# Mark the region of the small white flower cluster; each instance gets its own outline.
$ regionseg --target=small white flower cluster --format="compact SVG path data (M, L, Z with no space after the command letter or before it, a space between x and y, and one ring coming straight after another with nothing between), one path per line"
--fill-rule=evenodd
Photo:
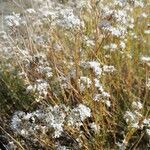
M140 1L136 0L133 0L135 7L144 7L144 3L143 0L138 0Z
M149 90L150 90L150 78L148 78L146 82L146 85Z
M69 150L66 146L62 146L58 144L56 144L57 148L57 150Z
M17 150L17 146L15 142L13 141L12 141L8 142L8 144L6 145L6 149L8 149Z
M132 127L135 128L139 128L139 121L142 117L142 115L136 111L137 112L126 111L126 114L125 112L124 118L125 118L127 123Z
M30 13L28 14L33 14L37 12L32 8L28 8L28 10L27 8L25 12Z
M145 130L147 135L149 136L148 139L150 136L149 132L150 124L150 118L145 118L142 114L143 104L139 101L133 101L131 107L132 105L132 111L126 111L124 117L125 120L128 125L129 129L133 128L137 129L141 129L139 130L143 129ZM115 144L119 147L119 150L126 150L127 148L128 142L126 138L122 141L122 143L119 142Z
M14 62L15 61L13 57L13 56L17 57L18 64L22 66L22 67L18 72L19 77L24 80L24 83L26 86L27 93L32 92L36 95L36 99L40 99L45 98L48 92L49 82L48 84L48 79L53 76L52 69L50 66L50 64L47 58L46 52L38 52L34 54L31 54L31 50L27 49L19 49L15 51L11 51L11 55L10 58L12 58Z
M144 33L148 35L150 34L150 30L145 30Z
M126 43L123 41L120 42L120 47L121 49L125 49L126 47Z
M90 123L90 127L92 130L93 131L96 133L100 130L100 128L95 122L91 122L93 123Z
M95 46L94 40L93 40L90 38L86 36L84 38L85 43L87 47L91 47Z
M20 14L18 14L12 13L14 14L5 16L6 25L10 27L15 26L20 26L21 24L20 23L22 19L20 16Z
M38 96L37 94L38 97L37 96L36 101L40 101L40 97L42 100L43 96L45 99L48 93L48 89L49 85L45 80L41 79L37 79L35 83L32 85L31 84L28 86L27 86L26 90L28 94L29 92L38 93Z
M75 8L74 5L75 4L71 5L65 5L61 4L57 1L49 0L42 0L40 1L34 1L34 8L29 8L23 11L25 12L22 13L26 14L26 17L25 17L18 13L14 13L11 15L9 15L5 16L5 21L7 26L10 27L20 27L27 24L30 26L38 27L39 26L43 26L45 22L46 22L52 26L55 27L56 25L62 28L71 29L80 29L80 27L84 28L84 22L80 19L79 15L75 14L76 11L73 10L77 10L81 11L83 7L84 8L88 8L86 9L90 10L90 1L89 1L87 6L84 0L73 2L72 3L77 3L77 5Z
M76 4L76 8L80 11L82 11L84 9L85 11L85 9L89 12L91 12L92 8L91 3L93 3L89 0L71 0L73 5L74 5L74 2Z
M114 37L118 39L119 42L120 40L120 44L115 44L118 43L118 42L110 44L111 43L104 45L104 49L110 49L111 51L115 51L117 48L123 50L125 49L126 45L126 37L127 37L129 33L134 34L135 34L134 29L133 31L135 24L135 20L133 20L137 18L134 18L133 13L134 7L136 10L136 7L146 7L146 5L142 2L140 2L136 0L133 2L134 4L133 6L130 1L126 1L114 0L106 3L103 1L99 2L99 4L98 4L100 12L101 18L99 25L100 30L101 30L106 37L108 34L112 37ZM142 15L146 17L146 13ZM134 37L135 39L135 36Z
M150 65L150 56L141 56L141 58L140 58L142 62L148 65L149 67Z
M118 146L119 150L126 150L127 143L124 141L122 143L118 142L115 144Z
M103 48L106 50L115 51L116 50L118 46L114 43L110 43L109 45L105 45Z
M38 73L45 74L47 78L48 77L49 78L50 76L51 78L53 74L52 73L52 68L48 66L42 67L44 66L37 66L36 71L38 71Z
M47 108L47 112L44 113L40 110L38 110L32 113L27 113L20 111L16 112L13 117L12 120L11 126L14 131L21 135L25 137L29 137L38 134L38 131L41 131L43 135L44 134L46 133L48 129L53 128L54 128L54 131L53 136L55 137L60 136L60 135L62 131L62 126L64 115L62 112L58 112L61 110L58 110L57 106L53 108L51 107Z
M93 87L91 86L94 86L96 91L94 92L92 96L94 101L98 101L97 102L101 100L101 102L105 103L106 105L106 106L110 107L111 105L111 103L109 99L110 98L110 94L104 90L103 86L100 82L100 78L103 73L107 73L115 71L115 70L114 66L112 66L104 65L102 68L99 62L95 61L87 61L85 62L81 62L81 67L82 67L86 70L92 70L96 78L92 79L91 79L86 76L81 77L79 80L80 91L83 92L86 90L84 89L89 89Z
M117 6L118 8L117 3L115 8L115 4L110 2L107 6L103 6L103 8L101 5L102 13L101 11L103 19L102 20L100 23L99 27L103 30L105 31L109 31L112 35L117 37L124 36L127 32L127 28L130 27L131 27L131 23L130 23L133 18L131 18L128 14L129 10L128 12L127 9L128 7L124 5L125 6L121 6L125 8L121 9L116 9ZM115 26L112 25L115 20ZM133 22L132 24L132 29L133 27ZM114 7L111 6L114 5ZM111 19L111 20L109 19L110 17Z
M90 88L92 84L92 80L91 82L90 78L82 76L81 76L78 82L79 82L79 87L81 92L85 91L86 88Z
M105 103L107 107L111 107L111 103L109 99L110 98L110 94L104 91L100 94L95 94L93 98L94 101L100 101L100 100L104 103Z
M91 112L90 108L89 108L86 106L82 104L79 104L79 106L73 110L79 112L81 120L82 121L84 121L86 118L91 117Z
M89 61L85 62L82 62L81 65L84 69L92 69L95 75L99 78L102 73L102 68L100 67L100 63L96 61Z
M104 65L103 68L103 72L107 72L105 73L109 72L113 72L116 71L115 67L113 66Z
M9 39L8 38L7 32L2 30L2 32L0 29L0 39L5 40Z
M144 127L149 128L150 126L150 118L148 118L142 119L144 118L140 111L142 110L143 106L141 102L139 101L135 101L132 103L132 107L133 111L126 111L125 115L124 116L125 119L128 125L133 128L142 129Z
M146 129L146 132L149 137L150 137L150 129Z
M37 101L40 101L40 99L46 98L48 92L49 82L48 84L48 79L53 76L52 69L49 64L49 62L48 62L45 54L43 53L34 54L34 56L31 55L28 50L23 50L25 51L21 51L21 52L18 56L19 64L20 62L23 66L24 64L24 70L20 71L19 76L24 80L27 87L26 89L27 93L31 92L34 93Z
M89 108L86 106L82 104L79 104L79 106L71 110L69 117L68 115L67 118L68 125L75 126L73 127L78 128L82 125L83 125L83 121L87 118L91 116L91 112L90 108Z
M12 128L16 133L28 138L32 137L36 137L40 132L41 134L41 136L45 134L49 131L51 131L52 138L57 138L61 136L62 132L64 132L64 128L66 125L76 129L80 130L80 126L83 125L84 120L92 116L90 108L82 104L79 104L78 106L72 109L71 108L64 105L59 105L53 106L55 107L50 106L44 109L40 109L35 111L31 113L26 113L22 111L19 111L15 112L12 118L11 125ZM91 124L93 128L93 130L98 130L98 126L95 125L97 124Z
M135 110L141 110L143 107L142 103L139 101L134 101L132 104L132 108Z
M84 27L84 23L82 22L81 21L78 16L75 16L73 12L73 9L69 8L67 9L61 9L59 13L60 13L59 16L60 16L57 20L56 18L56 22L55 22L57 25L65 28L74 29L82 27Z

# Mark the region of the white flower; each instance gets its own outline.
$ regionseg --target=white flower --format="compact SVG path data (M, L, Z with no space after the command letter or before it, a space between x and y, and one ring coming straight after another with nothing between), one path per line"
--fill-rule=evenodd
M135 7L144 7L144 3L141 1L139 1L135 0L134 3Z
M120 43L120 47L123 49L125 49L126 45L122 40Z
M59 138L60 137L62 132L63 132L63 129L61 125L58 129L58 127L56 128L55 129L54 134L54 138Z
M118 28L112 27L108 29L110 30L108 31L111 31L111 34L118 37L122 35L122 31Z
M48 66L45 67L41 65L39 65L36 69L38 72L44 74L48 77L52 77L53 73L52 72L52 68Z
M81 76L79 80L79 86L81 87L79 87L82 92L87 88L91 88L90 87L92 83L92 81L87 77Z
M117 22L123 22L121 23L126 24L127 22L127 18L126 20L127 16L127 12L124 10L115 10L114 15L115 18Z
M94 122L93 122L89 124L91 129L95 132L95 133L99 131L100 127Z
M141 113L136 110L133 111L135 112L127 111L126 110L124 117L129 126L135 128L143 128L143 124L140 124L140 121L142 117L143 117ZM140 105L139 107L141 107Z
M111 23L107 20L102 20L99 25L99 27L103 29L111 27Z
M150 137L150 129L146 129L146 132L149 137Z
M136 114L130 111L126 111L124 117L125 118L127 123L131 123L131 125L138 121L137 118Z
M28 8L30 9L26 9L26 12L30 14L33 14L37 12L32 8Z
M95 75L99 77L102 73L102 68L100 67L100 63L95 61L88 61L90 62L86 62L84 67L87 68L89 68L93 70L95 74Z
M91 2L90 0L77 0L76 3L77 6L76 7L81 10L84 8L88 8L86 9L88 10L92 9Z
M107 50L110 49L112 51L116 50L117 49L117 45L114 43L110 43L112 44L107 45L106 44L103 48Z
M32 85L28 85L26 89L27 93L31 92L35 90L33 86Z
M12 118L11 126L13 130L17 131L20 125L22 117L26 114L25 113L21 111L16 111L18 112L15 112Z
M14 141L10 141L9 143L8 141L8 145L9 149L11 149L16 150L18 146L16 144Z
M94 81L95 87L98 88L99 91L102 92L104 91L103 87L99 80L100 79L95 78Z
M125 143L121 143L117 142L116 144L119 148L119 150L126 150L126 144Z
M0 31L0 38L2 38L4 40L8 40L8 36L6 31Z
M18 14L12 13L14 14L5 16L6 24L11 27L12 26L19 26L20 24L21 19L20 14Z
M110 96L110 94L106 92L105 93L103 90L102 95L104 98L109 98Z
M68 117L67 118L68 125L74 126L78 128L83 124L82 121L83 121L87 118L91 116L91 112L90 108L82 104L79 104L78 107L73 108L75 109L72 109Z
M132 108L135 109L139 110L143 108L143 106L141 102L139 101L134 101L132 104Z
M145 35L146 34L150 34L150 30L144 30Z
M95 45L95 44L94 40L90 39L88 38L90 37L85 36L85 39L84 39L87 47L90 47Z
M108 100L103 100L107 107L111 107L111 102Z
M49 86L47 82L42 79L38 79L37 81L36 79L36 86L35 84L36 89L40 94L41 96L44 92L44 94L48 93L46 92L48 88L48 86Z
M117 47L118 46L114 43L111 43L110 45L110 49L116 49Z
M145 63L150 63L150 56L141 56L141 61Z
M95 94L93 100L95 101L99 101L101 98L101 94Z
M96 61L88 61L86 62L82 62L81 65L84 69L92 69L96 76L97 76L101 75L102 71L101 66L100 68L100 63Z
M110 95L109 93L103 91L102 94L95 94L93 98L94 101L100 101L100 100L104 103L105 103L107 107L110 107L111 105L111 103L109 99Z
M113 66L104 65L103 67L103 71L106 72L112 72L116 71L115 67Z
M147 18L149 16L145 13L143 13L140 15L144 18Z
M79 19L79 17L74 14L73 9L66 8L68 9L60 9L59 13L60 17L56 20L56 24L65 28L78 28L82 26L83 27L84 27L84 23Z
M150 118L148 119L145 118L143 121L143 125L149 127L150 127Z
M148 80L147 78L146 84L147 88L149 88L150 90L150 77Z
M136 128L138 129L139 127L139 123L137 122L134 123L133 124L132 122L131 127Z
M61 45L57 43L54 43L53 45L53 49L56 51L61 51L62 49Z
M91 112L90 108L82 104L79 104L79 106L77 108L80 114L81 119L83 122L86 118L91 116Z
M57 150L68 150L70 149L66 148L66 146L63 146L59 145L57 146Z
M32 117L32 113L27 113L23 118L24 120L28 120Z
M111 47L109 45L105 45L103 48L106 50L107 50Z
M148 56L144 56L140 59L142 59L142 61L149 62L150 61L150 57Z
M25 137L28 136L28 132L26 130L22 129L20 132L21 135Z

